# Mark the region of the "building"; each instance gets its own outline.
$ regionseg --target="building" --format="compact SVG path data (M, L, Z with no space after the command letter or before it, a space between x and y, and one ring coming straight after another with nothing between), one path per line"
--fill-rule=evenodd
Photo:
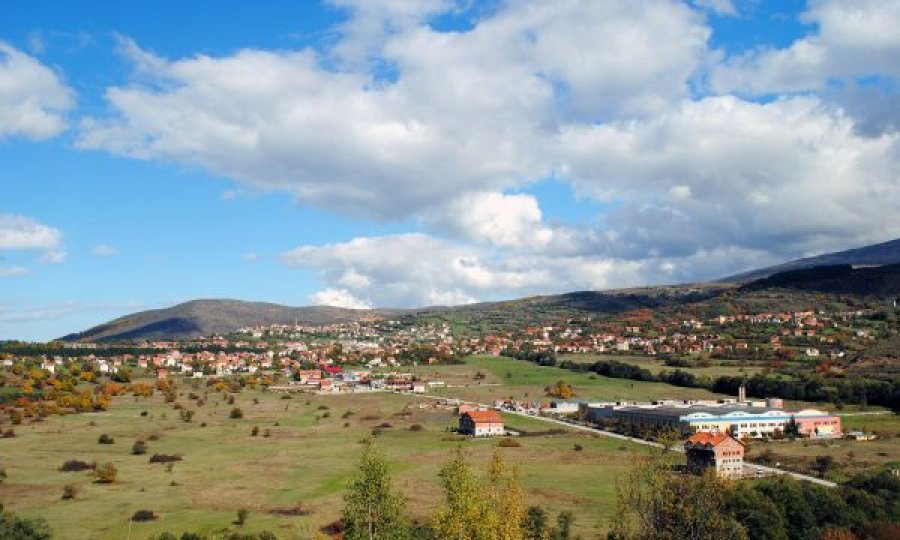
M501 436L505 434L504 424L501 416L499 412L494 410L485 410L483 411L470 411L463 414L460 418L458 432L462 434L476 436Z
M648 405L610 406L589 409L587 417L596 422L610 419L647 428L662 429L674 429L685 434L701 432L712 433L727 433L738 438L770 438L784 433L786 425L793 419L796 423L799 435L814 438L841 437L841 419L825 411L809 409L794 412L785 410L750 406L742 404L702 405Z
M724 478L741 478L743 474L744 454L744 444L738 440L726 434L696 433L683 444L687 458L687 465L688 471L697 474L702 474L708 469L714 469L717 476Z

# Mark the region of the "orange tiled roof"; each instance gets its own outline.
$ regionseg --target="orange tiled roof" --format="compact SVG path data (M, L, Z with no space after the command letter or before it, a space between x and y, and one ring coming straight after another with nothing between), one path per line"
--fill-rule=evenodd
M729 435L722 433L714 433L698 432L693 435L687 440L687 444L696 445L706 445L708 444L713 447L717 446L728 439L733 439Z
M487 410L485 411L471 411L464 414L468 415L476 423L502 423L502 419L499 413L494 410Z

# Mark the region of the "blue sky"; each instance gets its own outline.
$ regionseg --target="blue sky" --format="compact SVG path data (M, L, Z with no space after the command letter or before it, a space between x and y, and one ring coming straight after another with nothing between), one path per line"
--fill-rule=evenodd
M363 1L249 3L127 2L13 2L5 4L0 34L0 338L48 339L128 313L197 298L224 297L299 305L322 303L352 307L448 304L575 290L701 280L794 257L898 237L899 103L896 83L900 68L899 8L892 1L757 1L543 2Z

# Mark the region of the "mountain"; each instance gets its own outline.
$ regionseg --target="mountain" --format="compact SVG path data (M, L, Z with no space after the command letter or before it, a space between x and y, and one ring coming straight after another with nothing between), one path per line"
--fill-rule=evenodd
M67 341L89 340L94 341L129 340L164 338L190 338L231 332L241 327L276 324L310 323L314 324L350 321L373 315L388 315L402 310L357 310L325 306L301 307L289 307L271 303L216 299L208 300L202 299L187 302L171 307L134 313L97 326L80 333L70 334L60 339Z
M745 283L767 277L777 273L821 266L839 265L870 266L900 263L900 238L886 242L843 251L825 254L796 260L723 278L717 281L733 283Z
M900 295L900 264L892 264L870 267L854 267L848 263L785 271L743 285L739 290L743 292L777 288L837 294L890 296Z
M734 286L717 284L655 287L598 292L590 291L531 297L511 301L491 302L448 307L439 306L414 309L387 309L357 310L325 306L303 307L291 307L268 303L227 300L195 300L167 308L140 312L122 317L79 333L70 334L60 339L67 341L103 341L157 339L183 339L231 332L242 327L276 324L291 324L295 322L316 324L352 321L367 317L382 317L408 315L423 317L452 317L458 321L485 321L492 327L506 327L535 322L544 316L567 316L576 313L610 314L642 308L653 308L702 300Z

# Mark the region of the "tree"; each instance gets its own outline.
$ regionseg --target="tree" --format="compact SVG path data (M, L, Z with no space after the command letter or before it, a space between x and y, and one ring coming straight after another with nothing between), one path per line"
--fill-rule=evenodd
M394 491L387 463L375 446L373 441L367 440L360 460L356 477L350 483L344 495L345 506L342 517L344 528L343 538L347 540L400 540L411 538L410 526L405 515L405 497Z
M445 501L433 517L433 529L437 537L446 540L475 540L480 538L479 534L483 529L479 526L483 511L484 497L477 479L469 464L468 460L461 447L458 447L452 459L441 469L440 474L441 483L445 494Z
M523 524L523 531L525 540L547 540L550 532L549 528L548 519L545 511L541 507L535 506L530 506L527 511Z
M553 540L571 540L571 530L574 523L574 514L570 511L563 511L558 514L554 531L552 536Z
M40 519L26 519L18 517L10 512L4 512L1 504L0 507L0 539L7 540L50 540L52 536L50 529L46 522Z
M556 397L562 399L569 399L574 396L574 392L571 386L563 380L559 380L556 384L551 387L547 388L547 394L553 397Z
M495 449L485 476L481 480L476 476L461 448L457 448L455 455L442 469L440 474L445 493L445 502L433 518L433 529L438 538L449 540L517 540L523 538L527 513L524 502L524 490L521 485L517 469L514 467L508 472L499 449Z
M710 470L702 477L672 473L676 461L672 451L660 451L643 458L636 458L630 470L617 486L618 495L616 513L611 524L609 537L617 539L636 538L644 540L717 540L721 538L748 539L746 529L726 511L727 488Z
M96 482L106 484L115 482L117 475L117 470L113 463L109 462L96 465L92 474L96 478Z

